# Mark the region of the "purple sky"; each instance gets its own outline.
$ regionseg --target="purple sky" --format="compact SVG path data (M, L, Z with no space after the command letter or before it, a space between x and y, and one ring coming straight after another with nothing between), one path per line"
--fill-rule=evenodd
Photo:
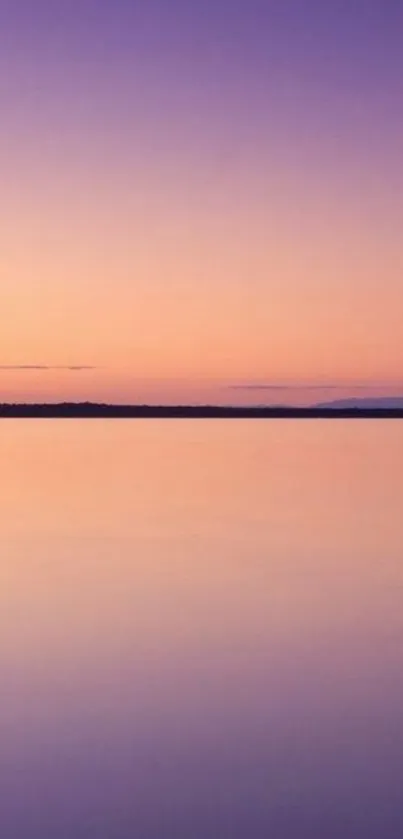
M403 77L403 6L401 2L335 2L183 1L39 0L0 0L0 103L2 119L0 155L3 189L2 228L5 271L1 305L5 324L0 342L1 366L93 367L103 371L73 384L59 376L37 379L30 375L0 381L4 397L82 397L118 399L221 399L225 382L354 383L399 387L403 358L403 341L399 337L403 298L403 271L400 241L402 215Z

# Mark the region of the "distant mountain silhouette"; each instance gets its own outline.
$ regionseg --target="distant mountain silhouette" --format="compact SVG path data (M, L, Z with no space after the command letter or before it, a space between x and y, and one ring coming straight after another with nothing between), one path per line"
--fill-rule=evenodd
M320 410L323 409L348 410L352 409L367 410L403 410L403 396L397 397L385 396L387 397L346 398L322 403L317 403L314 407Z

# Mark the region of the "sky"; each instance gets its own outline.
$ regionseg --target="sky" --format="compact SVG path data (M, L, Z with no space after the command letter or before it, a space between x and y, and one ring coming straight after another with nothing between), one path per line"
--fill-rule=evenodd
M0 401L91 400L118 402L306 403L353 395L403 394L403 254L400 241L403 216L403 0L95 0L0 0Z

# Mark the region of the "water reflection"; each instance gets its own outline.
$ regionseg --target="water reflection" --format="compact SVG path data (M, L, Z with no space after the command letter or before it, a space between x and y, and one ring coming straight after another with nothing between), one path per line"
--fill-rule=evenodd
M3 422L0 427L1 488L0 638L1 714L0 792L6 838L183 839L268 839L395 837L403 830L400 789L403 746L401 654L403 635L401 480L403 461L403 425L398 422L247 422L62 422Z

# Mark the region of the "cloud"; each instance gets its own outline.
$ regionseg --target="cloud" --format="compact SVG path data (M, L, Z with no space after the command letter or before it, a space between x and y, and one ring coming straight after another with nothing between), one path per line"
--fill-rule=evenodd
M58 365L24 364L18 365L0 365L0 371L51 371L53 370L77 372L86 371L97 369L96 367L88 365Z
M342 384L329 383L321 384L300 384L296 385L290 384L272 384L247 383L243 384L226 385L226 389L236 391L298 391L305 391L350 390L354 391L361 390L390 390L391 386L372 384Z

